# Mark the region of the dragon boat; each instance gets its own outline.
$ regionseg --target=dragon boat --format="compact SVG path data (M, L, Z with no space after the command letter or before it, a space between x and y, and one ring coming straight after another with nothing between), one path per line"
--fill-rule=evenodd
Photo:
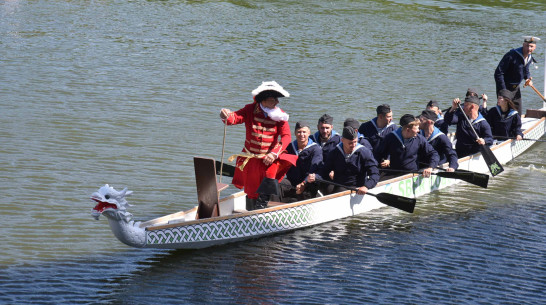
M119 192L107 184L91 195L91 199L97 203L90 214L98 220L101 214L108 219L110 227L116 237L127 245L139 248L196 249L251 239L312 226L363 213L390 205L381 198L380 194L390 194L415 198L461 182L463 180L450 178L437 174L427 178L413 173L382 181L366 195L359 195L350 190L329 195L291 203L271 202L265 209L246 211L246 200L244 192L238 192L223 198L219 197L220 191L228 186L216 182L216 168L214 160L194 157L198 198L197 204L194 208L142 222L135 221L132 214L127 211L129 205L126 199L132 192L125 189ZM527 110L527 114L522 118L522 127L525 140L516 141L508 140L494 143L490 148L500 164L506 164L524 152L545 134L546 107L539 110ZM459 159L459 169L475 173L488 174L492 170L482 153L479 153ZM413 212L413 207L406 211Z

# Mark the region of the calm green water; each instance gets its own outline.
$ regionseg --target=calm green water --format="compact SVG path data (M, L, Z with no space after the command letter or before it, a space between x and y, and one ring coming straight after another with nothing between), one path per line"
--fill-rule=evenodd
M276 80L293 96L280 102L293 121L305 120L313 124L325 111L334 116L336 130L348 116L368 121L379 103L390 103L397 121L403 113L418 113L432 97L447 107L453 97L462 97L469 86L494 96L493 70L505 51L521 45L521 35L535 35L546 39L546 4L538 1L159 1L30 1L2 0L0 6L0 208L2 212L0 260L0 304L83 303L130 304L175 303L352 304L373 303L440 304L536 304L542 302L546 272L545 154L543 142L506 168L506 173L491 180L488 190L464 184L419 199L416 212L410 215L389 209L275 237L199 251L163 251L130 249L114 238L105 219L92 220L90 194L106 183L133 191L131 213L143 220L192 207L196 200L192 159L194 155L221 158L223 127L218 118L219 108L238 109L251 100L250 91L264 80ZM226 155L241 151L245 128L229 127L226 142ZM532 71L537 89L544 91L544 43L537 44L538 69ZM533 90L524 88L523 95L525 108L542 106Z

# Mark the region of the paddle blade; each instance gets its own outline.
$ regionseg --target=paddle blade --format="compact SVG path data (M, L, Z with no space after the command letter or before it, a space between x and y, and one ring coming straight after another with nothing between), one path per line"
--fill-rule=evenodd
M502 166L498 160L489 147L485 145L480 145L480 150L489 169L493 177L499 174L504 171L503 167Z
M396 195L387 193L371 194L369 195L374 195L379 201L389 206L397 208L410 213L413 213L416 203L416 199Z
M459 179L472 184L479 186L483 188L487 188L489 177L489 175L485 174L478 173L472 172L464 172L456 171L454 172L440 172L436 173L437 176L447 178L455 179Z
M233 177L235 172L235 167L229 164L224 163L223 166L220 161L215 161L216 163L216 174L218 175L222 174L221 175L228 177ZM220 174L220 168L222 168L222 172Z

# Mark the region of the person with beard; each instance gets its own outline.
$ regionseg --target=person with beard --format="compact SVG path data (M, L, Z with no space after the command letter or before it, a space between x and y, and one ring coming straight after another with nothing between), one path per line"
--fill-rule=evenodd
M313 135L312 134L311 139L321 147L323 152L323 159L326 160L330 152L334 150L336 146L340 143L341 137L333 128L333 117L327 114L324 114L319 118L317 126L318 131Z
M289 115L277 106L280 97L289 97L289 93L285 90L275 81L264 82L252 92L253 102L234 112L227 109L221 109L220 116L223 122L228 125L245 124L246 132L246 138L242 153L232 156L227 160L232 161L237 157L235 174L232 181L233 185L244 190L247 198L247 210L261 209L266 207L271 195L280 196L279 183L291 166L296 164L297 156L284 153L291 140L291 134L288 122Z
M420 130L419 134L424 137L431 146L435 149L439 156L438 164L443 164L449 161L449 166L445 171L452 172L458 168L458 160L456 152L453 148L452 143L446 135L439 129L435 126L435 122L438 118L437 114L431 110L424 110L419 117L420 122L419 126Z
M310 130L309 125L300 121L296 123L295 130L296 139L287 148L287 153L298 156L296 165L290 168L285 177L280 184L281 186L283 202L287 202L301 200L316 197L317 189L316 184L305 186L305 178L311 173L317 172L323 160L322 148L310 138Z

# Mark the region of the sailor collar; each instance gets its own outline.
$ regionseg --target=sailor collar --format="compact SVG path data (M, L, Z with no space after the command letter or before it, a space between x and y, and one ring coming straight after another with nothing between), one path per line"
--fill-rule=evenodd
M315 143L309 136L307 145L300 151L298 149L298 145L297 140L296 140L291 143L296 155L298 155L306 149L312 146L317 145L317 143Z
M340 142L337 146L337 147L342 154L345 158L346 160L350 158L354 153L364 146L358 143L357 144L353 150L350 154L346 154L343 148L343 142Z
M434 129L431 135L427 138L427 142L431 142L432 141L444 133L440 131L437 127L434 127ZM424 131L425 130L420 130L419 134L426 138Z
M386 128L394 124L394 123L391 122L386 125L385 127L381 128L380 129L377 125L377 121L378 117L375 117L375 118L371 120L371 122L375 128L377 132L377 133L380 137L380 133Z
M506 116L506 119L518 114L517 110L511 109L510 110ZM500 107L500 106L497 105L496 108L500 116L502 117L503 113Z

